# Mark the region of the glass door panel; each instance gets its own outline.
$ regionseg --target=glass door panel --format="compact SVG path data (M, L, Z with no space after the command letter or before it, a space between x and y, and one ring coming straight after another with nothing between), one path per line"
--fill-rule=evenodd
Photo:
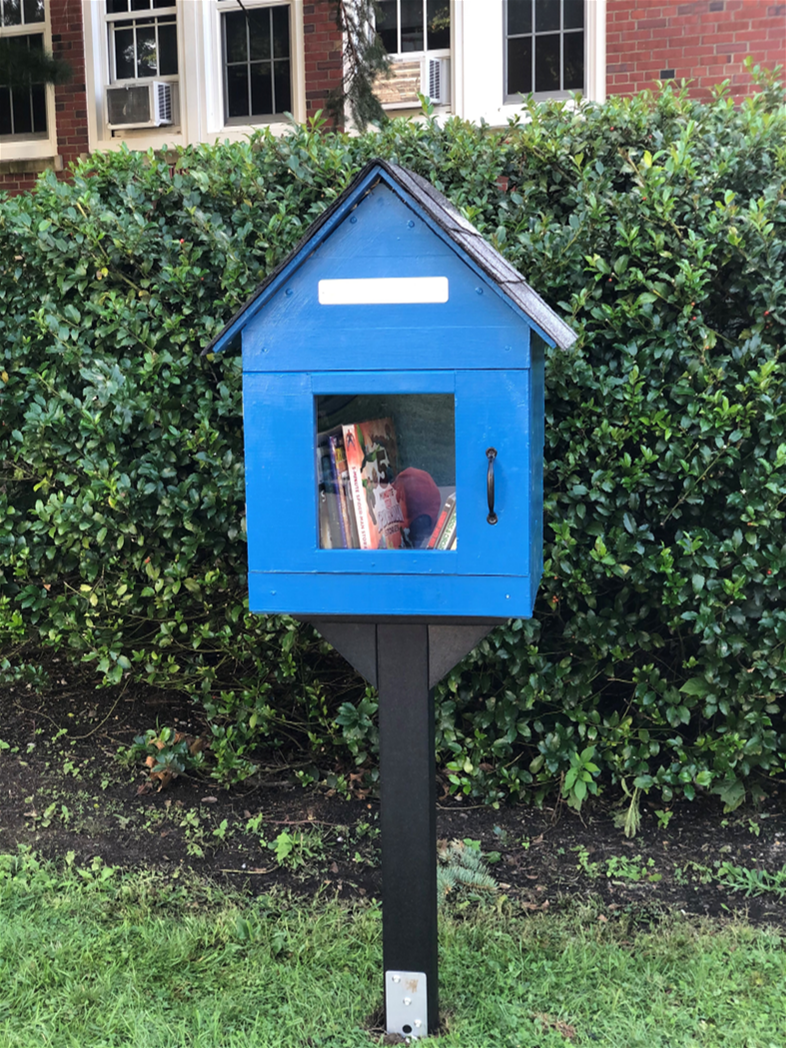
M336 394L316 396L316 464L319 549L406 550L442 551L457 548L456 494L455 407L453 394Z

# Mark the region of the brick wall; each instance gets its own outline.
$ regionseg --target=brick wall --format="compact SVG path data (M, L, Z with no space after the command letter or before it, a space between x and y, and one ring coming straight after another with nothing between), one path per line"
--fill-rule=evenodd
M332 90L339 86L343 75L342 34L337 30L334 6L324 0L316 0L316 2L304 4L305 79L307 117L314 115L317 111L326 109L328 96Z
M653 85L657 79L693 79L692 93L698 97L708 97L712 86L728 79L733 98L739 99L755 89L742 61L750 54L755 64L772 68L786 59L786 3L772 0L696 0L680 3L657 0L608 0L607 39L607 94L631 94Z
M53 158L26 161L3 157L0 161L0 191L16 193L32 189L39 173L47 169L55 169L62 178L69 164L88 151L87 112L84 39L81 0L49 0L53 55L68 62L73 73L69 82L54 88L55 100L57 143L57 155ZM13 150L10 146L3 151L7 154Z

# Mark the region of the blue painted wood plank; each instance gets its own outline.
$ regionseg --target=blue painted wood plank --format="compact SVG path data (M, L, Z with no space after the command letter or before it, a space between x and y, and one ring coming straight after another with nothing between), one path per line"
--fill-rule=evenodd
M290 330L247 330L243 336L243 368L245 372L266 371L316 371L325 370L351 371L386 370L392 365L398 370L443 369L452 371L482 369L505 370L530 367L529 330L523 323L517 330L510 327L490 327L472 323L436 325L431 317L418 326L412 322L385 327L372 324L295 326ZM422 311L438 307L415 306L406 308ZM376 307L346 307L364 310Z
M457 505L459 570L462 574L491 574L524 575L528 574L530 481L528 477L530 433L529 411L530 386L529 371L513 372L459 372L456 376ZM488 524L487 480L488 466L487 449L493 447L497 452L494 467L496 525Z
M334 575L279 574L273 575L250 572L249 577L249 605L252 612L303 615L420 615L434 617L449 615L510 618L514 617L529 618L532 614L529 580L514 577L452 576L425 579L417 576L394 577L390 588L384 585L385 577L372 579L362 575L346 575L339 586Z
M351 371L319 372L311 374L311 387L313 395L328 394L403 394L453 393L455 389L455 372L448 370L444 371L410 370L385 370L383 374L378 371Z

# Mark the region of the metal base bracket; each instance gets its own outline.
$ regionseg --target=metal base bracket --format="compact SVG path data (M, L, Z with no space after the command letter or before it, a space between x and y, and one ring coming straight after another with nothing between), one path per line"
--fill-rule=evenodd
M427 978L425 972L385 971L385 982L386 1032L399 1034L409 1038L419 1038L427 1036L428 1030L427 1001Z

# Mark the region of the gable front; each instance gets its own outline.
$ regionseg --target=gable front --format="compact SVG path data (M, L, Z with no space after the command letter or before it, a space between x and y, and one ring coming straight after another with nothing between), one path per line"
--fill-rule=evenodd
M270 297L251 313L243 328L243 368L245 372L267 371L457 369L529 368L530 325L499 288L423 216L381 180L349 207L327 237L297 263L283 270Z

